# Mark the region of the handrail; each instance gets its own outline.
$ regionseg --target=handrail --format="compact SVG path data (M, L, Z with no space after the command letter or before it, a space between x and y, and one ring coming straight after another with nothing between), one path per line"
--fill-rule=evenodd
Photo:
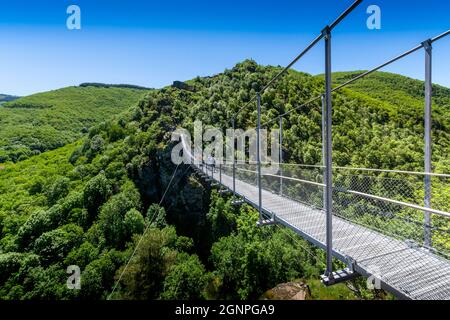
M409 174L414 175L430 176L435 177L439 177L450 178L450 174L433 173L421 172L412 171L396 170L373 169L369 168L362 168L344 167L340 167L336 166L338 167L332 167L335 169L341 169L357 171L370 171L374 172L391 173Z
M324 187L325 185L326 184L311 181L305 180L300 179L291 177L283 176L272 174L266 174L262 173L262 176L269 176L281 178L288 180L290 180L305 183L319 186ZM255 173L256 175L257 171L249 170L247 170L249 169L236 168L236 170L246 172ZM229 166L224 166L230 168L232 168Z
M391 173L409 174L414 175L428 176L435 177L450 178L450 174L438 173L430 173L413 171L399 170L374 169L370 168L351 167L333 166L333 169L349 170L356 171L368 171L372 172ZM293 166L311 168L325 168L325 166L321 165L294 164L290 163L277 163L273 162L269 163L261 162L262 165L270 164L274 165ZM236 164L252 164L256 165L256 163L249 163L240 160L236 160Z
M437 215L444 216L442 217L450 218L450 213L443 211L425 207L405 202L391 199L378 196L348 189L345 189L340 187L332 186L337 191L357 195L376 200L383 201L402 206L426 212ZM301 179L271 174L264 174L263 172L262 176L267 176L276 177L308 184L324 187L325 184ZM250 170L238 168L235 169L241 171L255 173L257 173L257 171Z
M323 183L315 182L307 180L300 179L296 178L283 176L271 174L261 174L264 176L268 176L290 180L304 183L318 186L325 187L325 184Z
M344 192L370 198L376 200L384 201L387 202L415 209L422 211L446 217L446 218L450 218L450 213L425 207L408 203L391 199L377 196L360 192L351 190L346 190L342 192Z

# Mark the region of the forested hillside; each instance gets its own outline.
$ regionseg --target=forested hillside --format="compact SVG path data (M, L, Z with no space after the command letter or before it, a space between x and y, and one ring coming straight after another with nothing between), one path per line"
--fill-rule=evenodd
M400 75L382 72L378 72L349 85L351 90L372 98L379 102L387 103L390 116L395 121L396 127L404 127L410 131L412 136L416 136L419 149L422 154L423 146L424 98L424 82L416 80ZM432 118L433 133L432 137L433 141L432 149L433 153L433 161L436 172L448 172L450 167L450 89L437 85L433 85L433 95ZM333 83L340 84L349 80L362 72L340 72L333 74ZM424 168L421 163L413 168L419 171Z
M140 99L144 91L133 88L109 88L88 86L84 87L72 87L36 94L5 103L0 106L0 163L8 161L20 161L37 154L63 146L76 140L86 133L90 127L109 118L113 115L122 111L132 104Z
M89 128L87 136L77 142L14 164L10 163L0 166L0 298L5 299L191 299L211 298L222 299L257 299L267 290L283 282L302 279L316 289L317 278L324 271L324 253L280 226L256 228L257 213L248 206L237 207L193 174L188 166L175 167L170 160L171 132L177 127L192 128L195 119L224 128L229 126L230 116L243 106L280 68L259 66L253 61L246 61L216 76L189 80L184 87L179 85L148 92L138 103L130 103L130 108L112 119ZM334 164L377 168L421 170L423 163L423 129L420 93L409 93L403 82L389 81L391 74L375 74L373 93L364 92L365 86L348 89L334 95ZM294 112L285 120L284 149L286 162L317 164L321 162L321 116L319 103ZM263 122L293 108L323 91L323 79L292 71L262 96ZM438 138L435 146L434 165L448 172L450 97L448 89L442 88L441 97L436 100L437 110L433 135ZM313 290L313 298L387 298L386 294L380 291L368 292L358 279L350 291L345 285ZM66 268L70 265L78 265L82 271L81 290L68 290ZM255 127L256 108L251 106L238 115L237 128ZM390 89L404 95L417 107L416 112L389 94ZM138 250L125 271L125 266L141 236L147 228ZM163 201L159 204L173 175L173 182ZM421 82L407 79L420 88ZM101 105L110 105L108 100Z

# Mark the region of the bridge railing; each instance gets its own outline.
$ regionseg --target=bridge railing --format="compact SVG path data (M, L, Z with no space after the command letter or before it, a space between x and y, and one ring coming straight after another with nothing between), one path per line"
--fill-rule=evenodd
M389 236L395 239L406 240L445 256L450 256L450 175L440 174L431 174L432 186L431 192L433 201L431 208L423 207L424 185L423 173L394 170L386 170L334 167L333 172L334 181L333 190L333 214L362 227L361 230L370 229ZM323 167L291 164L279 164L279 169L277 173L263 173L261 181L263 190L293 201L292 202L269 203L281 200L263 194L262 205L264 210L277 205L277 211L289 216L293 222L297 218L304 217L305 210L309 209L317 214L323 214L324 208L324 196ZM254 186L258 187L258 179L257 164L236 162L236 179ZM424 216L427 213L431 215L431 224L423 226ZM426 232L430 233L432 246L428 246L424 242ZM225 166L224 174L232 175L233 166ZM369 238L365 239L358 235L358 242L371 242ZM313 227L303 223L305 229ZM294 203L305 204L303 208ZM348 235L349 243L352 235Z
M432 79L431 75L432 63L432 49L433 43L442 39L450 34L450 30L430 39L398 56L331 89L331 92L337 92L343 88L389 65L422 49L425 53L425 63L424 146L424 173L419 173L366 169L360 169L358 174L355 170L343 168L330 170L332 148L330 144L330 95L324 94L315 97L264 123L263 127L268 129L274 126L281 131L280 142L282 146L283 118L302 108L310 108L322 100L322 117L323 169L324 197L322 203L327 216L334 215L339 215L345 218L351 217L360 224L365 221L365 225L391 235L397 238L409 239L421 246L444 255L449 255L449 231L448 206L449 200L448 175L432 173L431 160L431 131ZM333 242L333 232L332 219L328 218L327 227L328 232L327 255ZM326 74L326 84L329 80L329 74ZM331 195L332 202L327 198L327 194ZM365 210L374 214L370 215L363 212Z
M294 165L278 164L278 172L274 173L264 173L262 179L262 187L267 190L275 194L285 197L321 210L324 208L324 193L323 172L323 168L315 167L302 167Z
M410 240L421 246L444 255L450 256L450 209L448 199L448 190L450 190L450 175L441 175L431 176L432 183L431 192L433 201L429 207L425 207L423 203L425 186L423 174L408 172L380 170L378 171L362 169L358 171L341 168L334 170L334 214L341 217L399 239ZM424 224L425 215L430 215L430 224ZM424 242L428 238L429 243Z
M398 56L333 88L331 81L331 37L333 29L355 9L363 0L357 0L331 24L325 27L319 35L287 66L272 79L254 96L232 116L231 122L234 133L238 116L244 109L256 104L257 113L257 162L249 164L239 163L235 160L223 167L223 172L228 172L233 179L232 191L236 190L236 181L245 181L259 188L258 205L261 220L263 211L275 198L263 198L263 191L280 194L299 203L308 204L314 214L319 211L325 214L325 223L321 226L326 239L327 261L326 275L330 276L332 272L333 238L333 215L352 220L353 222L392 234L397 238L411 239L427 248L432 248L441 252L446 252L448 218L445 214L448 202L447 197L441 195L449 193L447 187L435 180L445 180L446 178L431 173L431 118L432 92L432 44L450 34L450 30L434 38L428 40ZM336 93L343 88L421 49L425 50L425 114L424 118L425 136L425 152L424 174L396 177L393 172L383 173L372 171L357 172L332 167L332 93ZM280 154L280 169L278 173L267 174L262 172L260 149L260 129L265 125L269 126L279 122L280 136L280 144L282 146L283 118L302 108L307 108L322 101L322 149L323 157L322 166L298 167L283 164L282 154ZM261 120L262 109L261 98L264 92L291 69L293 65L321 41L325 40L325 84L324 93L306 101L262 125ZM298 206L292 205L290 211L300 210ZM416 227L421 219L422 228ZM396 227L397 221L404 230ZM392 227L386 226L390 219Z
M442 300L446 291L448 282L436 279L436 271L446 273L450 269L447 260L450 252L450 214L447 209L450 184L450 175L432 174L434 188L432 190L435 206L428 208L420 206L423 193L423 173L401 171L334 167L335 184L333 188L333 210L334 218L333 231L334 245L333 250L341 256L355 261L357 266L381 280L394 286L392 290L401 294L414 289L413 298L420 298L424 295ZM272 173L262 173L264 217L269 216L271 206L276 208L277 214L299 228L303 233L311 235L320 242L325 243L325 219L326 213L323 207L323 167L292 164L281 164L279 170L283 175ZM214 170L206 165L202 165L202 171L212 178L230 187L234 167L236 173L237 193L249 198L255 206L255 192L258 186L258 172L255 163L236 162L234 166L227 164L220 165ZM424 241L423 215L427 211L431 217L430 231L433 247L427 247ZM443 257L438 262L428 254L428 250ZM404 279L409 273L414 278L413 282ZM433 287L437 292L428 292ZM429 271L435 276L428 276ZM421 285L428 282L426 286Z

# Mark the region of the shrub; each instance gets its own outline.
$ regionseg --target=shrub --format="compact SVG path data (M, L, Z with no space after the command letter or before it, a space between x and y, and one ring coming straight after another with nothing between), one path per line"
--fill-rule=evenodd
M130 262L127 268L127 272L123 273L122 283L123 287L122 294L122 298L127 299L136 299L145 300L158 298L163 289L163 283L166 276L176 260L177 252L173 249L177 238L175 230L172 226L162 230L151 228L142 239L134 257ZM122 273L124 266L117 271L117 276ZM135 246L139 240L141 237L135 237Z
M84 189L83 193L83 197L84 205L87 210L92 217L96 216L98 209L110 196L112 192L110 183L105 177L104 173L101 173L89 180Z
M18 277L23 277L27 273L29 269L35 267L39 265L39 257L33 254L27 253L22 253L13 252L9 253L0 254L0 285L3 285L11 276L15 275Z
M106 299L110 293L114 284L114 278L115 272L119 265L125 262L122 255L113 250L104 253L97 259L88 264L83 273L81 280L81 286L80 297L83 299L93 300Z
M140 196L133 184L126 184L121 193L115 195L102 206L99 216L99 227L104 237L107 244L113 247L119 248L124 246L127 238L127 231L124 223L124 219L127 212L132 209L139 209L140 205Z
M18 229L17 239L19 247L23 249L25 248L38 237L43 233L53 228L53 222L49 213L43 210L39 210L31 215L29 219Z
M95 153L97 153L103 150L105 143L104 139L100 136L102 135L96 135L92 137L90 141L90 149Z
M204 267L196 255L180 254L177 258L177 262L170 270L164 281L164 290L161 296L162 299L181 300L195 300L203 297L203 292L207 284L208 275L206 272Z
M30 195L35 195L43 192L45 183L43 179L41 178L37 178L37 179L33 181L28 191Z
M77 265L83 270L87 265L99 257L99 249L91 243L87 241L85 241L78 247L71 250L67 256L64 261L65 265Z
M125 214L124 222L126 230L127 236L127 237L131 237L134 234L141 234L144 230L145 222L143 217L141 213L135 209L134 208L130 210Z
M147 212L147 216L146 217L147 223L151 223L151 225L157 228L161 229L167 226L165 209L157 204L153 204L148 208Z
M69 190L69 184L70 180L68 178L62 177L58 177L50 186L46 192L47 200L50 205L51 205L55 204L58 200L64 197L68 194Z
M81 227L73 224L70 224L63 227L44 233L35 241L33 250L42 257L43 261L47 263L51 263L64 258L70 251L74 247L80 244L83 240L83 231Z

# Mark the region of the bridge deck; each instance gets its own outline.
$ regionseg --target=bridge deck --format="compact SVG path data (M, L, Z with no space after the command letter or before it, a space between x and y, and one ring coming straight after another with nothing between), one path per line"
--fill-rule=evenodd
M344 262L347 257L356 262L355 270L362 275L367 276L373 274L380 279L382 287L402 298L426 300L427 299L450 299L450 261L433 254L423 249L411 246L404 242L341 218L333 216L333 252L334 256ZM273 214L276 222L288 227L309 241L322 248L326 248L326 230L325 215L323 211L262 189L263 209L266 213ZM257 207L258 201L258 190L256 186L236 179L236 192L250 204ZM232 190L233 186L232 177L222 173L222 185ZM219 181L219 173L214 174L214 180Z

